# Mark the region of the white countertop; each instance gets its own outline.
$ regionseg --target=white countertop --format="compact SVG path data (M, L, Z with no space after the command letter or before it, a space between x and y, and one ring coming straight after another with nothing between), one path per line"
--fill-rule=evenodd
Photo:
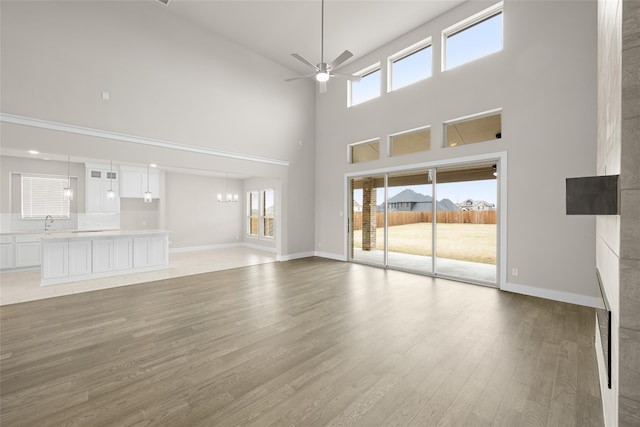
M53 231L42 233L44 234L43 241L70 239L104 238L109 237L119 237L134 236L149 235L166 234L171 233L167 230L155 229L145 229L143 230L113 230L93 231L87 230L65 231Z

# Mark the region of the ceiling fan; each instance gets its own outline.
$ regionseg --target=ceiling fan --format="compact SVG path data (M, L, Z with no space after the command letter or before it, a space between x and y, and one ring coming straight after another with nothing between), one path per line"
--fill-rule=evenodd
M321 18L321 55L320 62L316 65L300 55L296 53L290 54L304 64L310 67L314 70L312 73L287 79L284 81L289 81L312 77L319 83L319 92L324 94L327 90L327 81L332 77L344 78L353 81L360 81L362 77L354 75L339 73L332 71L354 55L348 50L346 50L339 55L336 59L329 63L324 62L324 0L322 0L321 7L322 7Z

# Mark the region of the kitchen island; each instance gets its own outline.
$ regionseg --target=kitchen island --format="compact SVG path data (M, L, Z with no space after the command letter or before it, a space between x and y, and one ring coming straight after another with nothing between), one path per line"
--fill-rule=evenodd
M108 231L83 231L47 233L42 239L41 252L41 286L105 277L157 270L169 267L168 258L168 230L110 230Z

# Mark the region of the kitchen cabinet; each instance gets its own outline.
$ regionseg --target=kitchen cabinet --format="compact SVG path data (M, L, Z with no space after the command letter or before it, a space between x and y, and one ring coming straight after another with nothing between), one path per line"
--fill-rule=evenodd
M68 242L68 276L76 276L90 274L92 270L92 255L91 240L74 240Z
M134 255L133 262L135 268L144 267L163 265L168 263L168 238L165 234L164 236L148 236L134 238Z
M93 249L92 258L92 272L99 273L110 271L114 271L132 268L133 260L133 251L132 253L133 241L131 238L119 238L117 239L108 239L94 240L92 248Z
M39 266L41 263L41 240L44 235L42 234L17 234L14 236L15 252L15 267L28 267Z
M120 213L120 174L119 167L115 166L113 168L109 165L86 163L86 213ZM107 191L112 188L115 194L115 198L111 199L107 198Z
M127 166L120 166L120 197L127 198L143 198L148 187L153 199L160 199L160 173L156 170L150 170L148 178L147 177L147 169L143 168Z
M44 237L42 241L42 252L41 285L49 285L138 272L151 271L168 267L168 232L161 230L117 230L97 232L53 233Z
M47 242L46 246L43 243L42 258L42 262L41 275L42 279L57 279L67 277L69 272L68 267L69 241L54 241L52 242Z
M15 249L12 235L0 235L0 268L3 269L11 268L15 267L14 258Z
M41 264L41 240L44 235L41 233L26 234L22 233L8 234L1 236L0 251L0 268L4 269L17 268L36 267Z

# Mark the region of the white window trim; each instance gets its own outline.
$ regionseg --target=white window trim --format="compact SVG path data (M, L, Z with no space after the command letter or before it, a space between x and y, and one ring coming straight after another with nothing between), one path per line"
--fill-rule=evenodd
M357 72L353 73L353 75L359 76L362 78L379 70L382 74L381 62L376 62L378 63L373 64ZM380 87L380 94L379 96L357 104L353 105L352 102L352 87L353 83L350 79L347 82L347 107L350 108L356 105L360 105L373 99L380 97L382 93L382 89Z
M359 145L368 144L374 142L381 142L381 138L373 138L365 140L364 140L353 143L347 145L347 163L349 164L356 164L354 163L353 163L352 154L352 148Z
M421 130L431 129L432 125L427 125L425 126L419 127L403 131L388 135L387 140L387 156L390 157L395 157L393 156L392 155L392 139L395 137L416 132L423 131Z
M503 13L504 5L502 1L492 6L477 13L453 25L442 30L441 43L441 71L443 72L452 69L457 67L446 69L446 44L447 38L493 16ZM502 33L502 43L504 47L504 30Z
M276 193L275 188L271 187L260 189L245 190L247 205L246 220L250 222L251 214L249 210L250 193L258 193L258 234L251 234L249 223L245 224L245 236L250 239L270 241L274 241L276 233L276 213L275 209L276 205ZM267 218L263 215L264 207L264 193L267 191L272 191L274 200L274 211L273 215L274 227L274 236L268 236L264 235L264 219Z
M453 148L446 145L447 137L447 125L449 125L468 121L480 118L491 116L498 114L502 115L503 109L502 107L482 112L460 117L443 122L442 127L442 148Z
M432 38L430 35L429 37L418 42L388 57L387 62L387 93L406 87L429 78L433 75L433 59L432 57L431 72L430 76L407 85L400 88L392 89L393 63L397 61L405 58L417 52L418 51L432 46ZM432 54L433 56L433 49Z
M57 179L63 181L67 181L72 188L77 187L77 177L60 175L52 175L28 173L17 173L16 175L20 177L20 210L21 220L29 221L30 220L41 220L45 218L44 216L25 216L23 194L23 178L34 178ZM71 219L71 201L67 201L68 205L67 214L62 216L54 215L53 218L58 219ZM76 185L70 184L75 181Z

